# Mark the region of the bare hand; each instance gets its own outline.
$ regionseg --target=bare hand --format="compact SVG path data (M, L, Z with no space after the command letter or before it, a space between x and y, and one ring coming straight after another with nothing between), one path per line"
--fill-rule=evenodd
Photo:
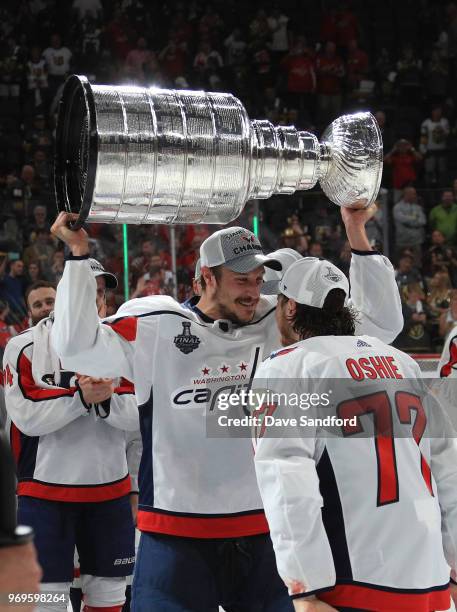
M78 256L89 254L89 245L87 232L82 228L76 231L71 230L69 227L69 223L76 220L79 215L72 213L60 212L51 228L51 233L68 245L71 250L73 255Z
M374 216L378 209L377 205L373 203L369 207L362 209L358 209L346 207L341 207L341 214L343 222L347 230L348 226L352 226L365 227L366 223Z
M312 598L314 599L297 599L293 600L295 612L337 612L337 610L331 606L322 601Z
M87 404L100 403L110 398L114 391L114 384L112 379L104 378L97 378L86 376L80 376L78 379L78 384L81 390L84 400Z
M345 227L348 240L352 249L362 251L371 251L372 249L365 230L365 226L368 220L372 218L378 209L374 204L369 207L364 209L356 209L345 207L341 207L341 215Z
M11 546L0 548L0 594L13 593L40 593L40 581L42 576L42 572L37 560L35 548L32 541L23 545ZM28 612L34 609L35 604L16 604L12 607L0 603L0 612L14 610L18 612Z

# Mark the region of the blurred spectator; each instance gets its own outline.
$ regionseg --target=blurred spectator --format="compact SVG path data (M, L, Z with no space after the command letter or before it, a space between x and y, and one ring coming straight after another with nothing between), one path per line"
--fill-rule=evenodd
M422 61L414 51L411 45L406 45L402 50L399 60L397 62L397 74L395 84L398 89L400 98L403 103L414 103L417 98L420 94L422 73Z
M396 339L393 344L397 348L402 350L416 353L423 352L430 352L431 348L431 337L428 328L427 305L424 299L424 293L420 284L416 283L410 283L406 286L404 295L405 299L402 303L402 308L404 320L404 327L402 332Z
M6 197L13 201L13 209L16 214L23 215L27 215L31 207L32 203L38 201L40 194L41 196L42 189L33 166L27 164L22 167L19 178L12 178L7 187L6 193Z
M442 193L441 203L432 208L429 215L429 225L432 230L439 230L445 238L447 243L455 243L457 236L457 205L455 202L452 190L447 190Z
M217 67L223 67L223 62L222 58L216 49L212 49L210 43L206 42L202 42L199 46L199 50L194 59L193 64L194 69L199 76L200 74L200 78L204 78L207 72L211 66L210 61L212 58L215 62Z
M24 294L26 283L26 279L24 275L24 262L20 259L12 260L8 261L5 256L0 263L0 300L8 303L10 308L10 313L13 320L19 323L26 317L27 311L24 299ZM10 268L7 270L8 264Z
M35 241L37 230L43 230L50 231L50 225L47 219L47 210L46 206L40 205L36 205L33 209L32 215L32 219L26 226L24 232L24 236L27 242L27 243Z
M59 283L62 277L65 265L65 256L63 251L59 250L53 253L52 260L52 264L48 272L47 276L47 280L48 280L56 285Z
M146 273L152 256L157 254L157 244L151 239L147 238L141 242L141 253L132 260L131 265L131 270L134 277L134 282L136 282L138 278Z
M43 112L49 101L47 68L45 61L41 54L41 49L37 46L33 46L30 51L30 57L26 65L27 93L26 92L25 109L26 115L30 116L39 111Z
M445 311L441 313L439 321L439 334L441 338L445 338L448 334L457 324L457 289L450 290L449 299L449 308Z
M278 6L275 6L267 19L267 21L271 34L270 48L277 58L279 58L287 52L289 48L288 25L289 21L289 17L282 13Z
M27 286L32 284L40 280L45 280L41 271L41 265L39 260L35 260L29 262L27 266Z
M184 75L186 71L187 56L185 48L182 44L178 44L176 40L173 37L161 51L158 58L162 68L169 77L173 79Z
M32 160L34 152L38 149L43 150L48 153L52 152L52 132L47 128L44 114L39 113L34 115L33 119L33 123L31 127L25 131L24 142L24 150L26 154L29 162Z
M62 45L62 40L60 34L56 33L51 36L50 42L50 46L43 51L43 57L45 61L48 75L50 94L51 96L55 95L59 87L70 73L71 69L71 63L73 55L71 51L66 47Z
M35 233L35 240L24 250L23 255L24 264L27 268L31 261L39 261L43 274L47 277L52 264L52 260L55 249L52 243L52 238L49 230L44 228L38 228Z
M384 158L384 163L392 166L392 185L395 191L394 199L397 200L402 189L416 181L417 177L417 173L416 168L417 164L422 158L421 154L417 152L409 141L405 139L400 139L395 143L394 147Z
M130 39L133 34L127 17L122 11L119 5L115 5L112 18L106 25L104 34L105 35L108 48L112 56L115 61L124 61L128 53L131 49Z
M137 285L135 290L130 297L132 299L136 297L142 297L159 294L172 294L172 272L164 269L162 260L159 255L153 255L150 259L147 273L142 276L138 279Z
M137 39L136 47L127 54L125 66L126 77L130 79L137 84L144 84L145 80L145 66L151 71L151 64L155 65L157 61L154 53L147 48L147 41L143 36Z
M250 36L251 40L260 43L264 44L270 39L271 35L270 27L268 21L265 10L260 8L256 13L253 19L249 25Z
M447 313L449 307L451 286L450 277L445 267L440 270L436 271L428 283L429 291L427 298L427 302L430 313L430 322L432 326L432 342L439 337L439 324L440 318L443 313Z
M362 79L366 79L369 68L369 61L368 54L358 47L358 43L356 39L351 39L348 44L348 51L346 64L347 76L347 83L349 91L358 90Z
M417 268L414 267L414 260L412 256L407 254L403 254L398 261L398 265L395 271L395 277L401 295L403 297L407 286L413 284L417 285L418 283L423 289L423 281L420 273Z
M446 180L446 176L447 168L445 152L447 147L447 139L450 133L449 122L443 115L441 106L437 106L432 109L431 116L423 121L421 127L421 140L420 151L426 155L425 160L425 176L427 185L431 186L439 184Z
M324 256L324 252L322 246L319 242L313 242L309 245L309 249L308 254L311 257L323 258ZM286 245L284 246L289 246L290 249L290 245Z
M393 214L395 225L395 243L398 254L403 248L409 248L413 250L417 261L421 261L422 255L422 248L425 238L425 233L426 217L422 207L418 202L416 190L414 187L406 187L403 191L403 197L393 208Z
M240 65L245 61L247 44L242 37L241 29L237 27L231 33L224 41L224 46L226 50L226 64L229 66L236 66Z
M384 111L378 110L375 114L376 119L381 133L383 144L383 150L385 155L389 150L389 153L394 146L395 142L395 137L393 128L386 122L386 115Z
M83 17L89 16L94 19L100 19L103 15L103 9L102 5L101 0L73 0L72 6L75 16L78 21L82 21Z
M356 40L359 35L359 30L358 19L354 12L351 9L350 2L346 1L338 2L339 8L335 20L335 35L336 33L335 41L338 46L344 48L348 48L352 40Z
M441 57L438 49L432 49L431 56L424 69L424 85L429 102L434 104L438 103L445 98L448 87L449 72L447 62Z
M11 337L17 335L17 331L13 326L8 323L9 311L10 311L8 303L5 301L0 301L0 357L2 357L5 348L7 343Z
M342 97L342 82L345 72L343 61L336 53L336 46L334 42L328 41L325 46L324 52L318 55L316 59L317 88L318 96L318 120L321 125L327 124L338 116L341 107Z
M445 266L449 269L450 263L447 254L447 250L445 245L446 239L443 233L438 230L434 230L431 235L431 244L424 254L423 261L423 272L426 277L431 278L436 270ZM451 282L452 280L452 274L451 276ZM452 282L453 286L454 282Z
M298 36L289 54L282 60L281 65L286 73L287 85L288 103L306 114L309 119L314 120L316 83L316 73L311 51L306 44L306 40L304 36Z
M372 216L368 221L365 226L366 231L368 239L371 245L374 249L382 251L383 247L383 210L381 201L377 200L373 205L377 209Z

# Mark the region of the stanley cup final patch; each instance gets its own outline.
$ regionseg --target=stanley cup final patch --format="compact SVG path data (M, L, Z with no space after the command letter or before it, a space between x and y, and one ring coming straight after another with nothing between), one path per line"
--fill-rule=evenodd
M176 335L174 339L174 344L182 353L186 354L190 353L199 347L200 339L195 335L191 334L190 328L192 323L188 322L182 322L183 329L181 334Z

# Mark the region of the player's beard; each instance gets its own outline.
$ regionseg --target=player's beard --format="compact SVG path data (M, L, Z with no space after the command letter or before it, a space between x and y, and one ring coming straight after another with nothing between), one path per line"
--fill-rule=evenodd
M217 302L219 311L221 315L220 318L229 320L236 325L240 325L240 326L248 324L252 321L255 315L255 308L253 309L252 316L248 319L241 319L236 312L227 302L224 298L223 293L219 286L213 299ZM241 305L241 301L251 302L253 306L258 304L255 300L250 300L250 298L240 296L232 301L233 303L237 303Z
M52 310L47 313L45 313L36 318L31 315L32 326L34 326L44 319L50 316Z

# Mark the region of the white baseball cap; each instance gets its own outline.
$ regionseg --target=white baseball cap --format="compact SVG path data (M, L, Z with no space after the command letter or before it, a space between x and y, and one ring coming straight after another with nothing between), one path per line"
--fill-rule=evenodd
M113 273L107 272L101 263L95 259L89 258L90 267L95 277L100 276L105 276L106 288L113 289L117 288L118 284L117 278Z
M282 266L282 271L277 271L267 267L265 270L264 277L264 281L261 287L261 293L265 295L276 295L280 293L279 288L279 282L287 269L296 261L302 259L302 255L295 250L290 248L281 248L269 254L268 257L272 258L281 262Z
M234 272L243 273L247 273L262 265L268 267L281 271L282 265L280 261L266 256L263 253L261 245L257 237L250 231L241 227L229 227L221 230L217 231L207 238L200 246L200 253L201 267L214 267L220 265L224 265Z
M343 272L330 262L326 260L313 257L304 257L291 265L286 271L279 283L279 292L301 304L318 308L322 308L329 292L333 289L343 289L347 298L349 294L349 282Z

